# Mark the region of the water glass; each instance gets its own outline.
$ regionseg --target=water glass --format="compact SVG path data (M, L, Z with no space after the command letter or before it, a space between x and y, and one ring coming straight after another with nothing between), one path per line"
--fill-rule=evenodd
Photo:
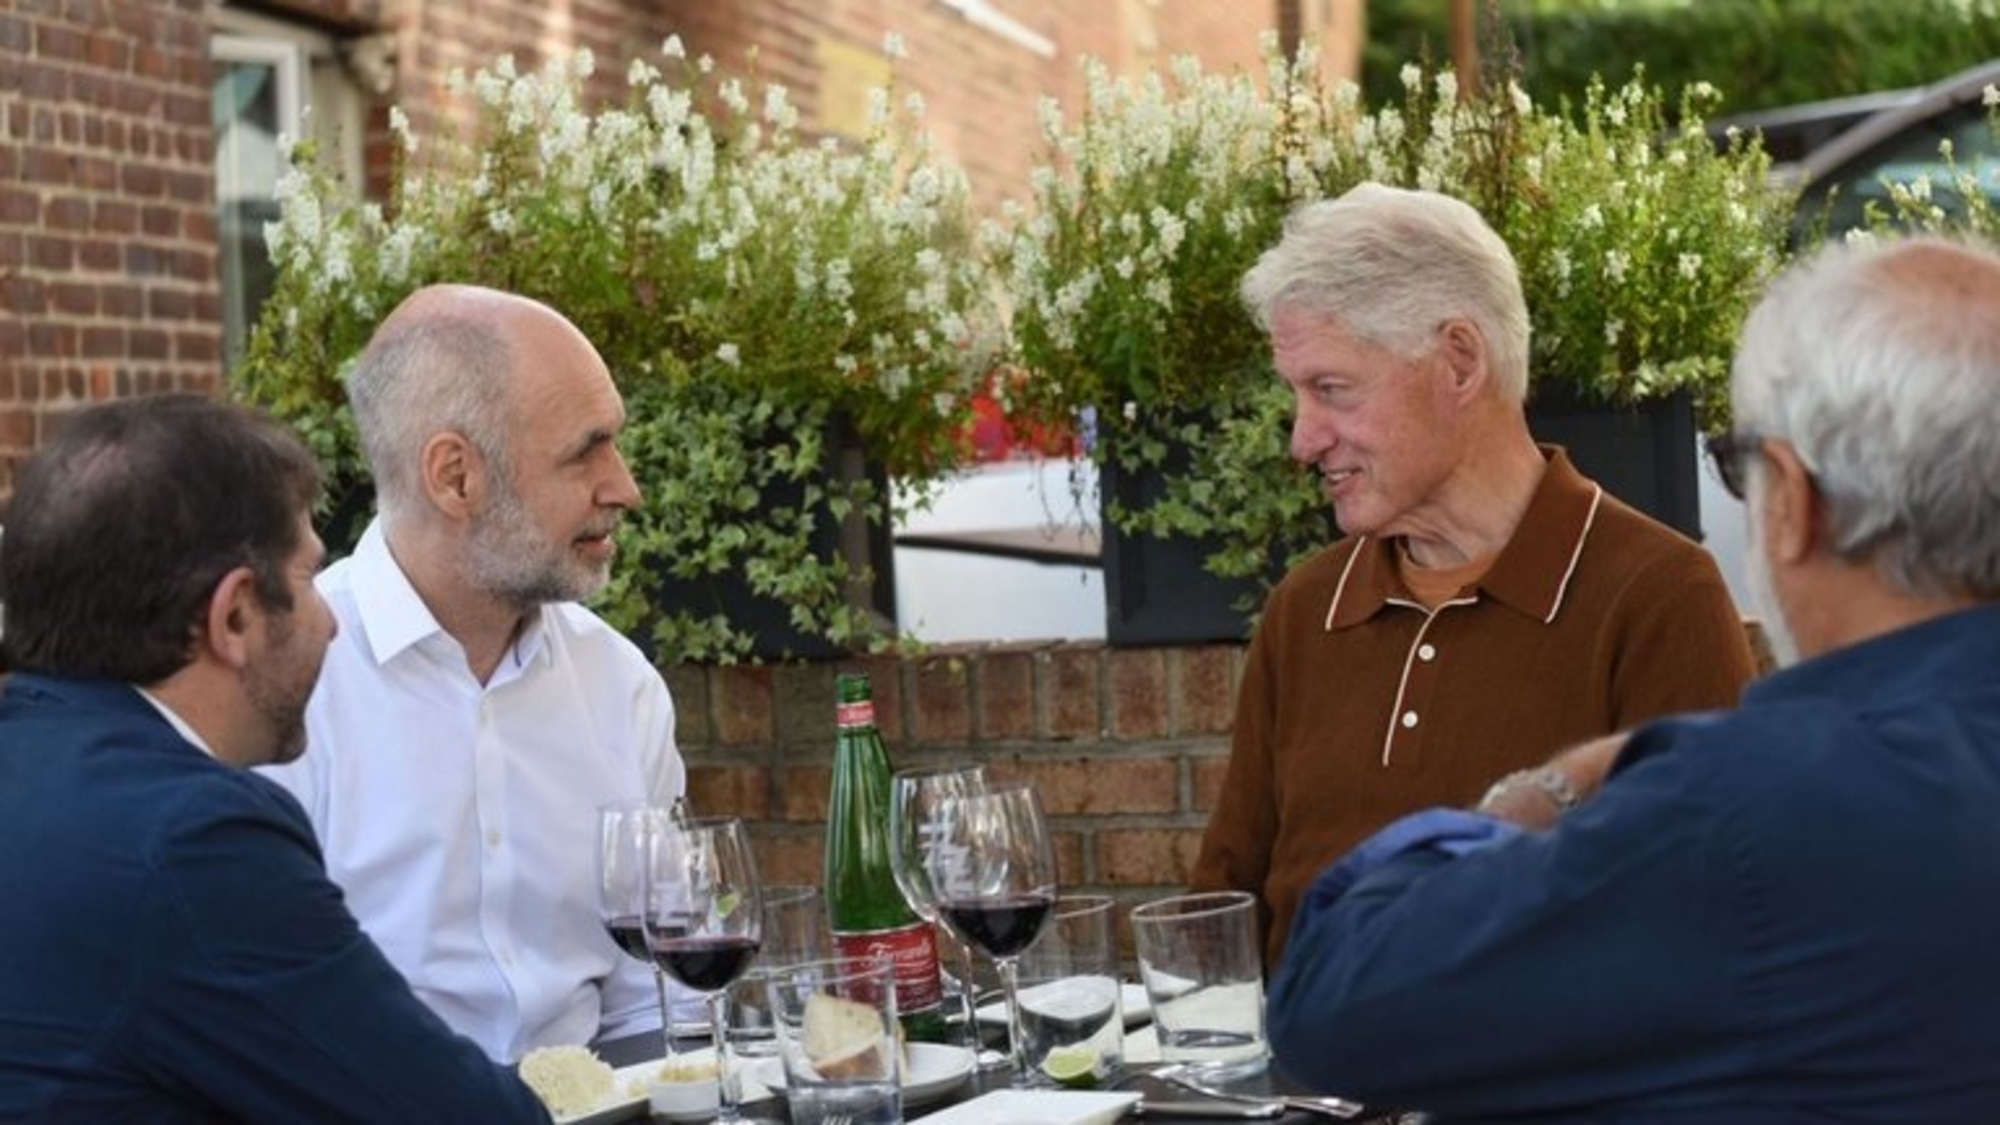
M764 938L757 960L743 978L730 987L729 1032L735 1053L752 1057L773 1056L777 1051L774 1024L767 1001L767 981L774 972L793 965L819 960L828 956L827 927L824 900L819 887L812 885L777 885L764 887Z
M1135 950L1151 1006L1163 1062L1184 1064L1196 1075L1209 1081L1228 1081L1262 1072L1268 1064L1269 1048L1265 1030L1263 985L1253 896L1231 891L1184 895L1142 904L1131 915Z
M766 981L770 1009L775 1019L790 1119L796 1125L898 1125L902 1120L903 1057L895 998L893 963L885 959L833 959L773 969Z
M1124 1032L1115 927L1115 901L1106 895L1060 896L1044 933L1021 957L1018 965L1022 1030L1027 1064L1045 1079L1063 1085L1093 1084L1113 1079L1122 1067Z

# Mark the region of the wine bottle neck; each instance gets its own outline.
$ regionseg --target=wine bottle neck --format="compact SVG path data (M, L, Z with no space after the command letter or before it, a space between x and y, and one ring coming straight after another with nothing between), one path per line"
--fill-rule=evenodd
M872 701L863 700L855 702L845 702L837 704L836 719L836 727L842 731L866 727L874 727L875 717Z

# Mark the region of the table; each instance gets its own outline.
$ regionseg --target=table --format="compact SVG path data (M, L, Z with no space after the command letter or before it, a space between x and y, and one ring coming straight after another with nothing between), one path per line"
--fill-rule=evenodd
M592 1048L613 1067L631 1065L657 1057L660 1039L655 1032L595 1043ZM1007 1088L1010 1076L1005 1069L976 1073L956 1092L939 1102L908 1113L907 1120L917 1123L924 1116L992 1090ZM1139 1092L1148 1097L1177 1102L1198 1101L1201 1096L1145 1076L1152 1066L1133 1067L1125 1080L1118 1083L1116 1089ZM1285 1083L1279 1075L1268 1073L1228 1085L1231 1090L1247 1094L1299 1093L1304 1091ZM746 1120L790 1124L782 1096L744 1106ZM1325 1125L1331 1119L1301 1111L1292 1111L1270 1120L1282 1125ZM1171 1118L1152 1118L1153 1122L1217 1123L1242 1120L1223 1113L1212 1117L1175 1116ZM1397 1114L1385 1114L1352 1119L1358 1125L1396 1125ZM707 1046L706 1040L686 1040L689 1050ZM1130 1114L1120 1118L1121 1124L1146 1120ZM666 1125L665 1118L650 1118L657 1125Z

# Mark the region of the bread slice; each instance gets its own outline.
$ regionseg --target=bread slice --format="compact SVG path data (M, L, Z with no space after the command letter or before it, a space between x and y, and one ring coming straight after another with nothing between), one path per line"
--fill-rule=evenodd
M816 993L807 998L804 1015L804 1051L813 1068L826 1078L844 1080L875 1078L888 1079L894 1074L891 1059L887 1052L881 1012L870 1005L824 993Z

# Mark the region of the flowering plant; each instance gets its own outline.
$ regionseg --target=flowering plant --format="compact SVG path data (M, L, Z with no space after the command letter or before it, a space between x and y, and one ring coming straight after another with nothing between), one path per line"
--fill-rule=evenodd
M645 59L631 64L625 105L588 111L580 93L594 66L587 51L535 73L517 73L510 57L451 86L474 100L478 124L464 137L417 138L399 110L390 116L400 152L388 207L358 204L305 153L282 188L282 217L269 233L278 278L238 378L243 391L301 425L339 481L366 480L338 377L379 321L410 290L439 280L492 285L541 299L567 316L597 345L627 401L629 423L621 444L646 497L621 534L621 565L600 607L611 622L649 642L660 660L737 659L750 652L751 636L727 599L697 605L706 587L740 579L803 636L845 647L873 639L878 625L848 590L871 579L867 563L819 546L832 524L864 518L879 532L891 519L885 473L912 485L916 495L959 463L971 392L987 368L990 327L976 312L983 288L966 218L966 184L956 169L932 159L920 130L922 102L875 90L870 137L857 147L802 139L784 87L751 87L666 41L667 76ZM875 472L827 470L843 438L860 446Z
M1110 502L1106 514L1126 532L1210 539L1209 569L1224 576L1270 576L1327 541L1326 509L1305 474L1286 474L1289 402L1269 366L1268 348L1235 295L1242 275L1276 238L1285 213L1302 201L1339 195L1364 180L1454 193L1477 207L1516 253L1533 323L1531 394L1559 387L1581 399L1624 405L1687 390L1711 425L1726 408L1727 362L1738 322L1779 257L1787 208L1765 185L1768 158L1742 140L1716 152L1701 124L1717 93L1704 85L1685 91L1670 129L1662 94L1638 80L1614 92L1595 85L1574 115L1539 108L1513 83L1486 100L1461 100L1452 73L1405 68L1403 103L1368 109L1352 86L1325 89L1309 51L1289 61L1271 55L1262 89L1247 76L1208 76L1191 60L1177 61L1169 75L1117 80L1091 69L1086 107L1074 128L1052 109L1043 116L1052 159L1034 174L1032 204L986 230L1008 280L1020 363L1035 374L1015 390L1022 411L1053 416L1094 410L1103 431L1095 453L1106 471L1164 476L1164 498L1143 508Z

